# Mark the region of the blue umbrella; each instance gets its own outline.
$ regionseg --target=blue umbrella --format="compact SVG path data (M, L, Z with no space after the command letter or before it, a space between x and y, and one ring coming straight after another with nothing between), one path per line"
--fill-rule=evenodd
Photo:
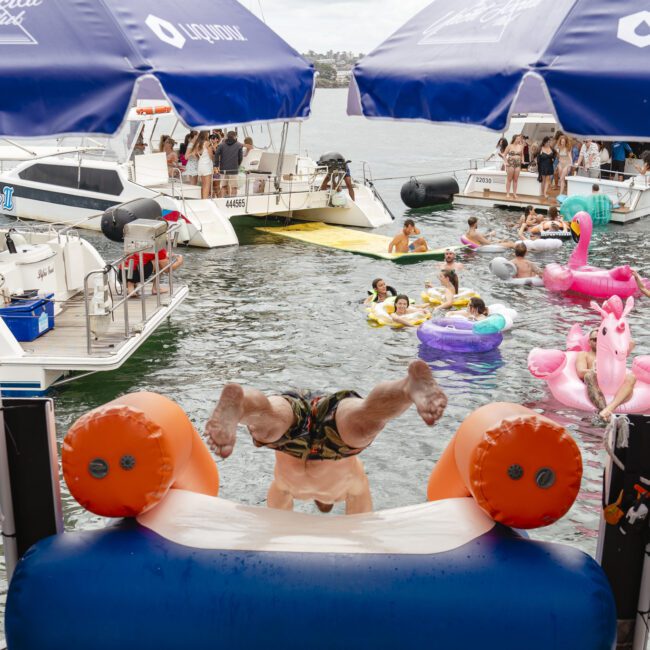
M238 122L299 119L308 117L313 89L314 67L236 0L136 0L20 0L0 3L0 81L3 90L0 105L0 135L37 136L70 133L114 133L122 123L141 79L155 78L182 119L190 127Z
M407 119L474 124L501 131L507 126L509 116L516 112L553 112L566 132L581 135L650 138L650 4L643 11L638 0L465 0L435 0L354 67L347 112L373 118Z

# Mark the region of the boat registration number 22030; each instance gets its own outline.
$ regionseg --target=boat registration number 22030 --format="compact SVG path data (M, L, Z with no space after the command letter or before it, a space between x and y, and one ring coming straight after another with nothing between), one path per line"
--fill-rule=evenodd
M2 210L11 211L14 209L13 199L14 189L12 186L4 186L0 194L0 206Z
M477 183L483 183L490 184L494 181L491 177L481 176L476 176L475 179Z
M244 198L239 198L237 199L228 199L226 202L226 208L244 208L246 203Z

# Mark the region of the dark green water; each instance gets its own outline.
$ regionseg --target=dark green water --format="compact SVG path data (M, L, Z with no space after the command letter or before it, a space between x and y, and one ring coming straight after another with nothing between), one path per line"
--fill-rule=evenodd
M591 425L591 415L570 410L551 399L543 382L531 378L526 367L527 352L534 346L561 348L571 323L596 324L599 320L586 301L549 294L544 288L514 287L496 283L488 270L489 257L466 256L462 284L480 292L487 302L504 302L519 311L519 321L496 353L459 357L434 357L421 347L414 331L369 327L359 303L374 277L383 277L388 283L412 295L418 295L425 279L435 274L434 263L403 266L281 239L244 225L237 230L243 245L227 250L186 249L182 278L191 285L191 294L174 316L120 370L93 376L54 391L59 441L79 415L126 392L152 390L178 401L201 431L225 381L235 381L271 392L294 386L328 390L349 387L365 394L378 381L402 376L409 361L423 355L449 396L449 406L442 420L433 428L425 427L413 409L390 424L363 456L377 509L423 502L429 471L464 417L475 408L492 401L514 401L542 412L568 427L583 452L584 476L578 500L563 521L531 533L536 538L568 543L591 553L595 551L603 461L602 430ZM345 92L321 90L316 99L314 117L302 127L302 144L314 158L326 150L340 150L353 161L354 172L362 159L369 161L376 177L405 176L413 173L466 167L468 159L491 153L498 136L470 129L370 122L344 116ZM223 497L262 506L273 471L273 453L254 447L242 429L232 457L219 463ZM431 245L457 244L469 216L475 213L504 236L511 236L518 214L509 211L457 208L441 211L422 211L412 214ZM591 263L606 267L625 262L650 272L646 245L648 225L644 223L625 227L610 226L595 233L591 249ZM649 353L650 341L647 330L650 301L643 298L629 318L638 354ZM104 524L72 502L64 488L67 530ZM398 196L403 179L376 184L400 221L407 213ZM119 255L118 247L91 233L88 237L108 258ZM567 259L571 246L567 243L561 251L534 256L540 263ZM399 224L379 231L392 235ZM301 510L312 511L312 504L300 504Z

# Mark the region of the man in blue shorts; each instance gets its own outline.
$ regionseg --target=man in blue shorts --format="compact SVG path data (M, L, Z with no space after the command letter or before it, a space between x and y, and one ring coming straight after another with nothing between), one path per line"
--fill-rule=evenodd
M429 249L426 241L423 237L413 238L421 233L412 219L405 219L402 231L393 238L388 247L388 253L418 253L425 252Z

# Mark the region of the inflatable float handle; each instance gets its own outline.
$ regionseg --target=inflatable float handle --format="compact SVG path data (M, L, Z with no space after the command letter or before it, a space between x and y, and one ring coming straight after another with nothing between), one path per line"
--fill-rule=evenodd
M165 496L170 488L179 488L214 496L218 495L219 477L215 461L184 411L173 401L154 393L141 392L126 395L93 410L78 419L70 428L63 442L62 461L64 478L73 497L86 509L96 514L109 517L134 517L152 508Z
M565 429L552 421L525 407L509 403L494 403L479 408L468 416L460 426L431 473L427 493L428 500L433 501L448 498L472 496L486 513L496 521L512 527L527 529L545 526L555 522L567 512L577 496L582 476L582 462L578 446Z

